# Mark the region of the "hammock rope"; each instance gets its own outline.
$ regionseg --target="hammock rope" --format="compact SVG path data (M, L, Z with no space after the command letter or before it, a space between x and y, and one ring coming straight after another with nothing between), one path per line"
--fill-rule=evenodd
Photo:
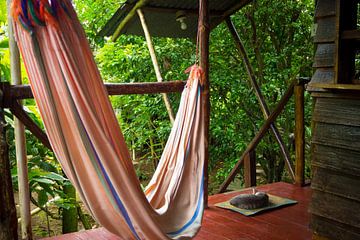
M12 7L14 22L15 36L25 64L33 94L54 152L67 176L76 188L86 207L97 221L111 232L125 239L183 239L193 237L199 230L203 214L203 171L205 151L204 146L204 137L203 114L201 109L203 72L197 65L190 67L188 81L182 93L179 109L171 132L158 166L149 184L143 192L133 166L130 155L94 60L84 32L78 20L70 0L14 0Z

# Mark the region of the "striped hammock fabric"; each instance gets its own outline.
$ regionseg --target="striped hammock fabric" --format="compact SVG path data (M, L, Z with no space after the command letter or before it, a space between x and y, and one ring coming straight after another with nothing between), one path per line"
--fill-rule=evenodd
M191 67L189 78L182 95L178 113L158 167L144 193L141 188L122 134L84 33L70 0L14 0L12 8L15 34L28 74L34 96L45 126L51 145L67 176L73 183L87 208L98 222L110 231L124 239L186 239L194 236L200 228L203 212L203 186L204 140L203 114L200 108L202 72L198 66Z

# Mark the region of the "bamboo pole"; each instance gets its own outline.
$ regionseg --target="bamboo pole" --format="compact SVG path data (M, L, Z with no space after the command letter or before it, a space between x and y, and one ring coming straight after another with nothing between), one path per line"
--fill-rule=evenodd
M17 164L19 196L20 211L21 221L21 239L28 240L32 239L31 223L30 206L30 195L28 177L26 146L25 130L24 126L18 118L14 117L14 126L15 144ZM11 0L8 0L8 28L9 40L10 60L11 82L15 85L21 85L21 74L20 55L14 37L12 21L10 10Z
M249 77L249 79L254 90L262 111L265 119L269 118L270 112L260 88L256 80L255 75L248 57L244 46L238 34L234 25L229 17L226 20L228 28L235 42L237 48L239 52L243 59L243 61ZM285 145L280 133L278 129L273 122L270 127L280 147L281 152L284 158L289 174L293 181L295 180L295 176L291 162L290 155Z
M204 206L207 207L208 205L208 174L209 152L209 134L210 112L210 93L209 89L210 85L209 76L209 37L210 33L209 14L209 0L200 0L199 5L199 17L198 34L199 44L200 66L204 72L204 81L202 93L202 111L204 115L205 140L204 143L205 152L204 171Z
M122 30L126 25L134 16L137 10L139 9L146 4L146 0L139 0L135 5L130 11L127 15L119 25L115 31L111 39L111 41L117 41L115 40L119 37Z
M138 17L139 15L140 20L144 33L147 44L151 58L155 72L156 76L158 82L163 82L163 78L162 78L155 51L152 42L150 33L143 13L142 13L141 9L138 9L137 11ZM166 93L162 93L163 100L165 104L170 120L172 124L174 123L175 119L174 113L168 96Z

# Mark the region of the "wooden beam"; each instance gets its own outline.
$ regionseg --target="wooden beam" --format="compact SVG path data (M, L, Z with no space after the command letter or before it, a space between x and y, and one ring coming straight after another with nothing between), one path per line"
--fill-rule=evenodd
M50 144L47 136L45 132L43 132L41 128L34 123L33 121L23 109L21 105L15 101L10 106L10 110L28 129L28 130L36 136L44 146L52 150L52 148Z
M256 154L255 149L253 149L246 154L244 158L244 182L245 188L250 188L248 187L256 186Z
M225 191L230 183L232 182L239 170L244 161L245 156L257 146L270 127L273 122L280 114L289 100L293 93L295 84L296 84L297 80L293 80L287 90L283 96L274 110L271 114L266 120L258 132L249 144L241 157L235 165L229 175L220 187L217 193L221 193Z
M335 90L342 91L360 91L360 84L350 84L352 83L346 84L336 84L318 83L310 83L311 87L317 88L321 88L329 90L332 90L337 91Z
M295 107L295 183L303 187L305 183L305 144L304 113L304 84L299 84L294 87Z
M167 93L182 92L187 81L169 81L167 82L155 82L133 83L122 83L118 84L106 83L104 84L107 90L109 95L118 95L141 94L146 94ZM34 98L29 85L23 85L19 86L4 84L3 82L2 87L5 95L4 104L5 106L9 105L11 101L16 100Z
M30 209L30 195L28 173L28 164L26 145L25 129L24 126L18 118L14 117L14 124L15 146L17 165L18 184L19 194L19 206L21 221L21 240L32 240L32 231ZM12 84L17 85L22 85L21 75L20 54L16 43L14 37L13 24L13 20L11 14L11 4L12 0L7 0L8 18L8 30L9 40L10 62L11 80Z
M199 0L199 9L198 40L198 44L200 59L200 66L204 72L204 82L202 90L201 102L202 110L204 117L205 139L204 146L205 150L204 173L204 206L207 207L208 201L208 176L209 154L209 134L210 112L210 93L209 89L210 85L209 78L209 37L210 33L209 16L209 0Z
M252 67L246 52L245 48L235 27L230 18L226 18L226 22L229 30L235 42L237 48L239 52L242 57L250 82L255 92L255 94L260 104L260 107L263 113L265 119L269 118L270 112L260 88L256 80L255 74ZM274 135L276 140L278 143L289 173L293 181L295 180L295 176L289 153L278 129L274 123L271 123L271 129Z
M7 125L5 121L4 111L3 108L0 108L0 177L1 181L0 188L0 240L18 240L17 229L17 219L12 182L10 167L9 152L9 148L6 137L6 131ZM0 97L2 97L2 93L0 93Z
M358 29L354 30L347 30L343 31L341 35L341 39L346 40L353 40L360 41L360 30Z
M151 58L156 76L158 82L163 82L163 78L162 78L159 65L156 56L155 50L153 46L150 34L144 15L141 10L142 9L138 9L137 12L139 16L140 20L144 33L148 48ZM175 120L175 116L173 110L171 106L170 100L167 94L166 93L162 93L163 100L168 113L171 124L173 124Z

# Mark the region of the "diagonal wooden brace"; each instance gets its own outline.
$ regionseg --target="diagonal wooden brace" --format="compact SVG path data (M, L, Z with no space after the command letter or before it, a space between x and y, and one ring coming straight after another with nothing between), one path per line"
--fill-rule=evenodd
M243 59L244 64L252 86L254 90L264 116L265 120L269 118L270 112L260 88L256 80L255 75L248 58L245 48L235 27L230 18L226 18L226 22L229 30L235 42L237 48L239 52ZM274 123L271 123L270 127L280 147L281 152L285 160L287 169L293 181L295 180L295 176L292 164L291 165L290 155L286 147L279 131Z

